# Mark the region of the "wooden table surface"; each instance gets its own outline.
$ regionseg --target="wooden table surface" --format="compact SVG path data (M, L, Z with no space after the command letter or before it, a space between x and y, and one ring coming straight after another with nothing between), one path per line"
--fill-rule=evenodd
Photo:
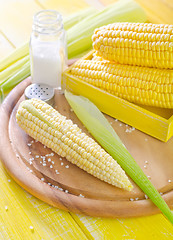
M7 173L0 161L0 239L6 240L11 239L33 240L42 239L46 240L53 239L61 239L65 240L74 239L82 239L127 240L135 240L150 239L155 240L164 239L168 240L173 239L173 228L161 214L150 216L137 218L117 219L95 218L67 212L54 208L32 196L15 183ZM91 5L98 8L114 2L114 0L24 0L0 0L0 60L12 52L16 48L28 40L31 32L32 18L35 13L42 9L54 9L60 11L64 16ZM173 24L173 0L136 0L146 10L149 22Z

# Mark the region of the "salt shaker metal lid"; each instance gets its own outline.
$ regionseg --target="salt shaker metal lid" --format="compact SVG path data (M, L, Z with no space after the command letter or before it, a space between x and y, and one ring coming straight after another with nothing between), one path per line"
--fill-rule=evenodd
M29 99L36 98L46 102L47 103L52 106L54 105L54 94L55 96L54 88L53 88L48 85L39 83L35 83L30 85L25 89L25 99Z

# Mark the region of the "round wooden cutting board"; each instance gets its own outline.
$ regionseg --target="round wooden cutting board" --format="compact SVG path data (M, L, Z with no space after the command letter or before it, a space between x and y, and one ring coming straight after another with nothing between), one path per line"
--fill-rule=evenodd
M24 98L23 94L26 87L31 83L29 78L28 78L11 91L1 106L0 115L0 158L10 175L14 178L16 182L33 195L53 206L66 210L93 216L110 217L127 217L148 215L158 213L159 210L131 180L134 186L133 191L129 192L110 185L92 176L69 162L64 158L62 158L30 137L17 125L15 116L18 105ZM129 151L141 167L150 180L162 195L164 199L171 208L173 204L173 138L166 143L161 142L110 117L106 116L121 139ZM70 108L64 96L57 91L55 97L55 108L62 114L71 119L89 135L89 134Z

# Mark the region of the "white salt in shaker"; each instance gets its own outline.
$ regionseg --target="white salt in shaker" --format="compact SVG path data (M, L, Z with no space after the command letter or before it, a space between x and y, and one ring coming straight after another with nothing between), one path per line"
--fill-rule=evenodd
M67 56L66 45L66 34L64 28L63 30L63 25L62 18L61 14L56 11L52 10L44 10L35 14L33 22L32 31L30 41L30 51L31 67L31 71L32 83L41 84L46 84L54 88L61 90L61 77L62 71L64 71L66 67Z

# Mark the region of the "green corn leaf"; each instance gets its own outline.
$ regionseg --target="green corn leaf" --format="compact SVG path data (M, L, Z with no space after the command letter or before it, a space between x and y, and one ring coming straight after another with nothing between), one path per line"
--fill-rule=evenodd
M72 27L76 24L81 21L85 18L94 13L98 12L98 10L94 8L90 7L89 7L74 13L64 18L64 27L66 31Z
M13 76L13 75L19 71L19 69L23 67L25 63L29 62L29 55L26 55L26 56L20 59L13 64L11 65L7 68L0 72L0 86L9 78Z
M26 62L19 71L15 72L15 74L9 78L4 82L1 84L0 85L1 91L6 92L14 87L23 80L24 77L24 79L27 78L30 74L30 62Z
M29 42L25 43L20 47L16 49L8 56L1 60L0 65L0 72L4 70L6 68L10 66L10 65L23 58L27 55L29 54L29 43L27 43Z
M173 214L169 208L166 203L152 184L139 166L134 159L130 154L112 127L104 116L96 106L90 101L86 98L81 96L74 95L66 90L65 93L65 97L79 119L84 125L92 135L100 144L119 164L125 171L133 180L163 213L173 225Z

